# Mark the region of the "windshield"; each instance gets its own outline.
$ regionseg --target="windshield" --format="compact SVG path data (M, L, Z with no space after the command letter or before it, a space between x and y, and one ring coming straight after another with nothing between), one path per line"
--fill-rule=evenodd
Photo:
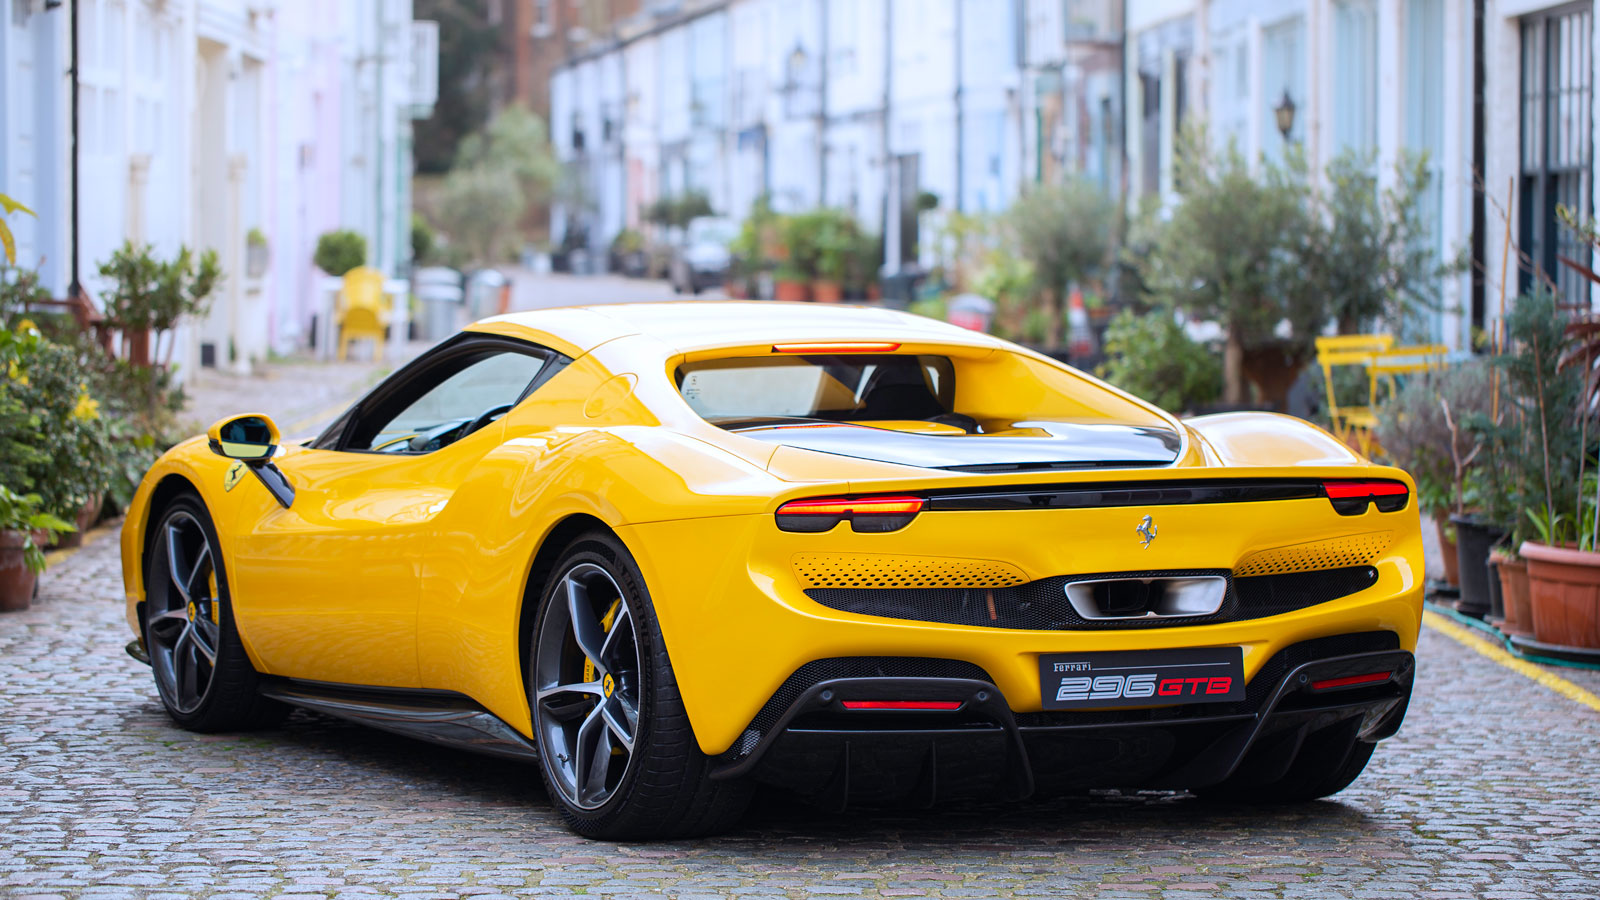
M704 419L724 427L773 419L876 420L927 420L951 413L954 392L953 367L947 357L875 354L784 356L718 359L684 365L677 372L678 388L692 409Z

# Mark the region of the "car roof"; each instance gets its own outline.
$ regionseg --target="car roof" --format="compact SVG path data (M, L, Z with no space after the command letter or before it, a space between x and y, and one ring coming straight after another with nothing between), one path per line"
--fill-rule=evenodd
M681 352L770 341L872 340L963 344L993 348L1003 345L997 338L922 316L878 307L763 301L683 301L568 307L507 314L479 321L468 328L553 344L569 355L581 355L608 341L635 335L648 335Z

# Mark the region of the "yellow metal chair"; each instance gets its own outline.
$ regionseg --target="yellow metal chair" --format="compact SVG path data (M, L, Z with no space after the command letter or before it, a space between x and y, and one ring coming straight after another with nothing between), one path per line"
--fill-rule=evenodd
M1448 348L1441 344L1394 346L1394 336L1385 334L1323 336L1316 339L1317 358L1324 374L1330 420L1336 436L1369 457L1379 448L1373 433L1377 423L1378 390L1380 381L1387 383L1392 393L1400 377L1443 367ZM1363 405L1340 405L1337 399L1333 376L1334 369L1341 366L1360 366L1365 369L1368 381L1367 403Z
M349 344L354 341L372 339L374 347L374 360L382 361L390 316L387 299L384 293L384 277L382 272L374 268L362 266L351 270L343 276L343 285L339 293L336 320L338 331L338 359L346 360Z

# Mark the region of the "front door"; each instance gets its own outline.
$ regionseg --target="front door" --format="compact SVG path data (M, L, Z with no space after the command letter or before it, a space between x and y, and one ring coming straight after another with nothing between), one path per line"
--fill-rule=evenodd
M399 372L360 403L311 446L287 448L276 462L296 492L290 507L281 507L260 485L240 483L230 493L240 495L229 572L242 633L258 662L271 674L325 682L402 687L419 687L416 636L422 561L433 537L433 523L475 464L499 444L500 417L527 394L553 358L547 350L517 341L470 335L443 346Z

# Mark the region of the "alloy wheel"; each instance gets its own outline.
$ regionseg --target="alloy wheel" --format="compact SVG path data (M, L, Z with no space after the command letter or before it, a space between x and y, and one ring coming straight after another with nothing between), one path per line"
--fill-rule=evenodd
M534 717L545 769L568 802L582 809L595 809L605 804L618 789L633 759L639 724L641 659L634 614L616 579L600 565L584 562L570 567L560 578L543 617L534 664Z
M199 708L211 690L221 638L221 616L214 551L199 521L186 511L176 511L165 520L152 565L155 569L147 603L146 632L150 648L151 662L161 695L177 713L188 714Z

